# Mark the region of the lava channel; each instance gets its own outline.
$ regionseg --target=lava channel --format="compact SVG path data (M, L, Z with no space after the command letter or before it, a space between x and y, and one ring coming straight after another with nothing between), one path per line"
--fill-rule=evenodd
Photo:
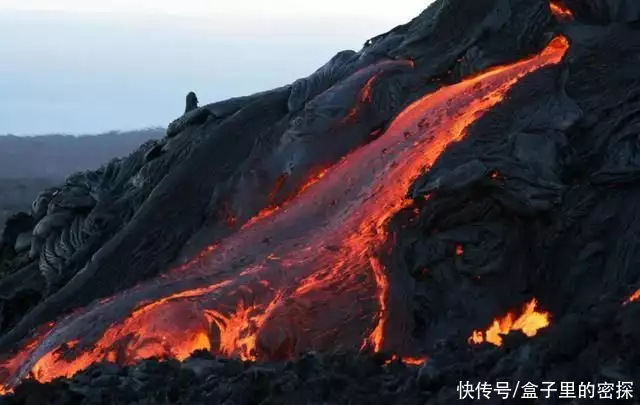
M409 341L410 336L394 336L411 329L411 309L393 296L405 294L394 290L379 254L388 237L387 222L400 210L410 204L406 194L412 182L435 162L448 145L463 138L469 126L504 98L509 89L526 75L542 67L560 62L569 46L565 37L556 37L543 51L527 59L493 69L454 85L445 87L418 100L401 112L382 136L348 155L326 171L321 178L280 209L225 239L181 272L172 272L90 306L61 320L42 338L3 359L0 374L0 382L9 390L27 376L43 381L71 375L95 362L112 362L128 364L147 357L182 359L195 349L209 349L216 353L248 360L285 359L304 351L362 347L394 353L400 358L422 358L421 354L412 352L396 342Z

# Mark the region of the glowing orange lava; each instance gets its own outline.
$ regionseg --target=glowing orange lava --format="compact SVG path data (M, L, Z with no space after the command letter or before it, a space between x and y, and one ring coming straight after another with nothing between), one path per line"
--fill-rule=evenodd
M356 116L361 104L370 103L372 99L372 87L379 75L377 74L369 79L365 84L362 90L361 90L358 102L349 112L342 122L345 122L351 120Z
M625 305L637 300L640 300L640 289L638 289L624 302L624 306Z
M573 14L570 9L563 5L561 1L553 0L549 4L551 10L554 16L560 21L570 21L574 19Z
M549 326L550 322L550 313L536 310L537 303L537 299L532 299L525 307L522 314L514 321L515 315L510 312L502 318L495 319L492 325L485 332L478 330L474 330L471 336L468 340L470 344L480 344L486 341L497 346L502 346L502 336L506 335L512 331L519 330L529 337L535 336L539 330Z
M372 101L372 87L377 78L375 75L369 79L365 84L361 92L360 98L360 102L363 103L371 103Z
M425 357L403 357L399 359L399 360L406 365L413 366L421 366L427 362L429 360ZM398 356L394 355L393 355L391 359L386 361L385 365L391 364L393 361L398 360Z
M369 78L361 90L356 105L349 111L345 117L341 122L343 124L354 119L356 116L361 105L365 103L372 103L372 88L374 84L379 77L381 73L378 73Z
M378 297L379 307L378 323L370 335L365 341L364 346L368 343L370 344L375 352L381 351L384 334L384 326L387 316L387 309L386 305L389 285L384 274L384 269L377 259L373 258L370 258L371 267L375 276L376 282L379 287Z
M400 360L407 365L420 366L426 363L428 359L426 357L422 358L405 357Z
M565 37L556 37L541 53L510 65L498 67L457 84L445 87L416 101L399 114L383 135L351 153L329 169L313 176L287 203L259 215L235 233L208 248L178 272L171 272L60 320L52 330L18 353L0 360L0 381L4 390L10 389L31 373L40 381L71 375L95 362L109 361L127 365L149 356L183 359L196 349L209 349L217 353L249 360L269 359L276 352L281 357L290 357L307 350L329 350L338 346L401 353L388 340L389 333L403 333L411 327L393 313L410 313L410 308L398 307L380 252L388 252L392 235L387 230L388 223L398 212L412 203L405 196L414 181L429 168L450 144L463 138L468 127L504 98L511 87L530 72L560 62L569 46ZM486 339L495 341L503 330L520 329L529 334L548 324L548 314L536 312L534 300L525 314L505 329L500 321L495 332L487 333ZM422 359L402 357L406 364L421 364Z
M192 259L188 262L171 270L170 273L177 273L182 272L190 268L195 265L206 257L214 251L219 244L212 244L203 249L196 257ZM113 299L113 297L110 297L102 301L106 303ZM233 225L235 227L235 221ZM163 278L166 275L162 275Z
M261 210L258 214L245 223L242 228L244 229L250 227L256 223L269 217L273 214L289 204L293 201L302 193L307 189L322 179L327 174L327 169L319 171L317 174L310 176L309 180L299 188L297 192L280 205L273 205ZM270 199L271 201L284 183L287 177L280 176L275 186L270 195Z
M280 294L268 306L262 313L255 313L260 310L255 306L247 306L242 303L239 304L235 313L230 316L226 316L220 312L209 310L205 312L207 318L219 328L220 332L220 338L219 351L228 356L238 356L243 360L256 360L256 340L257 332L262 326L265 321L273 311L280 303Z

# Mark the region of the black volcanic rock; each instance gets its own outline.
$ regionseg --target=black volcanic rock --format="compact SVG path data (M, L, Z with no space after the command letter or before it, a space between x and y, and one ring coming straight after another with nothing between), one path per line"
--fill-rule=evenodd
M185 114L186 114L198 108L198 99L195 93L193 92L189 92L186 97Z
M575 14L581 20L595 24L601 24L605 25L611 23L636 23L640 22L640 3L634 0L563 0L566 4Z
M426 402L429 395L419 391L416 382L417 369L397 364L386 366L374 363L367 357L344 354L315 355L312 361L307 357L303 357L296 363L277 363L266 365L254 365L212 358L205 361L215 364L233 365L229 372L212 372L207 375L198 375L174 362L164 363L149 360L111 375L107 369L110 365L96 365L68 380L60 380L49 385L27 383L17 389L15 395L0 399L1 404L36 404L43 405L56 403L109 404L136 403L173 404L245 404L268 403L278 404L323 403L340 404L357 403L386 404L405 403L418 405ZM191 362L204 359L191 359L186 362ZM299 369L304 365L305 372Z
M0 347L5 353L19 345L32 329L187 262L209 246L234 233L264 209L280 205L297 194L313 174L338 163L350 153L378 138L411 101L494 66L514 62L539 51L556 35L565 35L571 46L562 63L538 69L520 80L499 104L469 125L465 138L453 144L406 191L412 202L389 221L388 251L380 257L388 272L391 340L400 351L428 353L430 363L420 368L407 366L398 360L352 353L310 353L286 362L255 364L220 358L201 352L185 362L147 360L121 368L96 364L72 378L45 385L25 381L5 403L212 403L235 404L266 403L449 403L457 399L459 382L532 381L618 382L639 380L637 303L624 301L640 286L638 200L638 130L640 126L640 37L636 1L565 0L576 20L555 20L545 0L439 0L411 22L368 41L360 52L341 51L319 70L287 87L191 109L171 124L163 141L146 144L126 159L113 161L98 171L78 174L54 191L41 194L29 216L22 216L33 232L30 260L0 282L4 317ZM468 343L473 330L486 330L495 319L533 299L551 314L551 325L531 337L519 332L504 338L503 346ZM286 358L296 341L283 330L269 330L258 337L258 345L274 359ZM14 291L32 291L29 303ZM422 122L417 125L437 128L438 122ZM327 246L327 251L340 252L341 246ZM302 308L309 314L320 309Z

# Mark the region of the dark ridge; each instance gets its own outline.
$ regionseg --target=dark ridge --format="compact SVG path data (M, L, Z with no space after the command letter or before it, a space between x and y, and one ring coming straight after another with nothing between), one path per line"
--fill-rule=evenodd
M629 298L640 286L640 251L636 236L640 231L638 137L640 126L640 12L636 0L571 0L549 2L541 0L438 0L413 21L369 40L360 52L342 51L311 75L283 88L198 107L190 103L185 114L170 124L164 137L94 171L78 173L37 197L30 212L17 216L4 233L2 264L10 270L0 282L0 350L5 353L0 381L16 392L0 400L12 404L40 403L365 404L436 404L456 401L458 383L571 381L597 384L638 381L640 327L635 316L640 306ZM95 345L101 334L133 311L170 293L200 287L215 279L211 267L230 277L228 288L178 301L185 317L217 300L235 308L222 296L245 303L278 302L268 287L297 269L295 263L278 272L278 255L268 256L263 269L274 279L249 278L263 253L295 245L294 232L324 230L321 213L290 225L284 216L306 200L299 197L311 178L322 186L324 169L338 167L383 138L395 118L417 99L473 77L495 66L508 65L537 54L561 35L567 38L570 47L561 62L536 69L518 81L491 110L472 120L463 139L453 143L406 189L409 202L384 225L386 239L375 256L387 282L385 339L378 354L371 345L356 346L348 337L357 322L346 317L354 308L378 308L375 293L364 289L343 307L332 306L351 285L333 285L326 302L300 302L291 294L270 318L272 324L256 332L255 363L222 358L222 326L211 327L213 354L200 352L181 363L171 360L124 361L129 343L123 337L114 364L95 364L72 377L45 384L22 378L49 352L73 360ZM472 342L497 320L533 302L550 316L550 322L528 336L520 330L503 335L501 344ZM305 315L321 321L345 318L335 335L343 337L323 346L294 328ZM274 207L284 207L263 223L284 233L259 240L243 230ZM12 356L34 338L37 346L18 367L10 367ZM415 123L418 132L437 134L442 120ZM326 240L326 255L339 255L346 247ZM344 176L344 195L355 195L356 180ZM429 359L419 367L405 364L414 353ZM35 331L52 321L58 324L42 339ZM455 115L461 107L453 101L440 108ZM226 243L232 248L208 255L214 245ZM331 202L318 197L318 204L340 207L337 195ZM378 173L374 163L360 172ZM68 338L78 335L79 348ZM562 402L556 395L545 403Z

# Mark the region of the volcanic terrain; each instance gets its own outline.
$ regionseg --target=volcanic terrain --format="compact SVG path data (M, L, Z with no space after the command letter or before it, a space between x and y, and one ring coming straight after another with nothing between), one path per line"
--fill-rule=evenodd
M640 148L640 2L633 0L438 0L412 21L369 40L359 52L342 51L311 75L279 89L197 107L193 105L169 126L165 138L144 144L127 158L113 160L98 170L78 173L38 196L29 213L16 214L2 233L0 301L0 404L158 404L432 404L456 401L458 383L567 381L600 383L639 381L640 337L640 248Z

